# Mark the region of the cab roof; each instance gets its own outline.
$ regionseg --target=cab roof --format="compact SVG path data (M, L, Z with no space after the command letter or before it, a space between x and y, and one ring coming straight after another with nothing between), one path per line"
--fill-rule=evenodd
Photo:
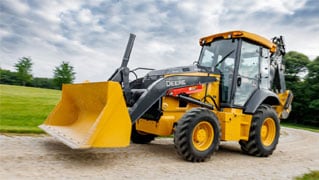
M264 46L270 49L270 52L274 53L276 50L276 45L269 40L265 38L255 34L249 32L238 30L234 31L232 31L215 34L208 36L200 38L199 42L202 47L205 44L213 42L215 39L220 38L227 39L244 38L252 41L256 43Z

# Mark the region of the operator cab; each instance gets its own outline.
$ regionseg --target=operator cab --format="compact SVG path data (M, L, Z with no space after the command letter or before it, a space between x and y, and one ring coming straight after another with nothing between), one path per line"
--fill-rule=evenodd
M198 67L206 71L221 74L221 85L220 89L221 99L221 107L244 107L250 98L257 89L270 89L270 84L269 71L271 48L275 48L271 42L263 38L253 34L241 31L233 31L202 38L200 41L202 48L198 63Z

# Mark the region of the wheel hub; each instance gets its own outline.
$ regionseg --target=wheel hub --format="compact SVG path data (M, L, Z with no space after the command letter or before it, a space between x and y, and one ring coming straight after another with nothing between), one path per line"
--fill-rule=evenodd
M203 142L206 138L207 140L207 133L204 129L200 129L200 131L199 129L196 137L196 141L199 142Z
M275 140L276 132L276 128L275 121L271 118L266 118L262 125L260 133L261 141L264 146L270 146L273 142Z
M195 126L193 132L192 141L195 148L200 151L204 151L208 149L210 149L209 148L213 142L214 136L214 130L212 126L209 122L203 121L202 121Z

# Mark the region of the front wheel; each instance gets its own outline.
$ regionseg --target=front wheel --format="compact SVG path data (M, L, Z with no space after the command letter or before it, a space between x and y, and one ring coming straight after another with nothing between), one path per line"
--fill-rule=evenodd
M179 155L181 155L183 159L193 162L202 162L208 160L212 154L218 149L220 143L221 131L218 119L213 112L205 108L194 108L184 114L184 115L178 122L175 128L174 137L175 148Z
M279 120L275 111L271 106L267 105L261 105L253 116L248 141L243 140L239 141L242 151L247 154L256 156L261 157L266 157L272 154L276 147L277 146L280 134L280 129Z

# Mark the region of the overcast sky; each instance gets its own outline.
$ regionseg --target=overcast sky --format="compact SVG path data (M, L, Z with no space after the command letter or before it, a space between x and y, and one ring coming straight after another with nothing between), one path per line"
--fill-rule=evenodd
M160 68L187 65L191 64L198 59L200 48L198 41L200 37L220 32L239 29L259 34L269 39L274 36L283 35L286 41L286 47L289 52L293 50L303 53L312 59L319 55L319 0L247 0L243 1L233 0L205 0L201 1L195 0L110 0L0 0L0 46L1 68L5 69L14 70L14 65L22 56L31 57L34 64L32 73L36 77L53 77L53 69L64 61L70 62L76 72L76 82L81 82L85 80L96 81L105 81L111 75L121 62L130 32L137 35L129 64L131 68L139 67Z

